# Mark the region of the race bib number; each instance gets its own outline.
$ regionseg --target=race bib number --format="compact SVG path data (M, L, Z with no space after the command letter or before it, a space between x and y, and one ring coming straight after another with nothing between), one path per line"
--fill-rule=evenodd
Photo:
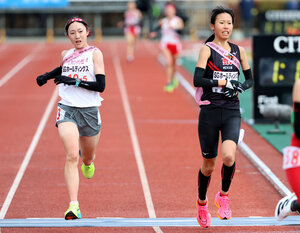
M218 71L214 71L213 74L213 80L238 80L238 72L228 72ZM212 92L217 93L224 93L224 88L222 87L212 87Z
M284 170L292 168L299 167L300 165L300 148L298 147L290 146L283 149L283 168Z
M65 110L61 109L63 108L58 107L57 109L57 113L56 120L57 121L63 120L65 115Z

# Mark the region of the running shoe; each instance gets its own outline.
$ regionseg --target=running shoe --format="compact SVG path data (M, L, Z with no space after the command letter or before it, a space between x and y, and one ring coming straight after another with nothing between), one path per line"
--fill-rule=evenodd
M211 224L211 215L208 210L208 200L206 204L207 205L201 205L200 206L199 201L197 198L197 220L200 226L204 228L208 228Z
M297 195L296 197L295 193L292 193L292 194L285 197L280 200L277 205L275 211L275 217L280 221L287 217L289 215L293 213L292 209L291 211L291 206L294 200L297 200Z
M173 84L172 82L170 83L164 87L164 91L170 93L172 93L174 89Z
M231 211L229 205L230 201L228 197L229 196L221 196L219 191L216 195L215 202L215 204L219 209L217 213L218 217L222 220L226 220L225 219L229 220L231 217Z
M95 168L94 163L89 164L91 165L86 165L83 163L81 167L82 172L84 176L88 179L92 178L94 174L95 170Z
M175 76L172 81L173 88L177 88L179 86L179 82L177 78Z
M73 204L70 204L70 205L68 209L65 213L65 220L70 220L81 219L81 213L79 208L79 204L77 203Z

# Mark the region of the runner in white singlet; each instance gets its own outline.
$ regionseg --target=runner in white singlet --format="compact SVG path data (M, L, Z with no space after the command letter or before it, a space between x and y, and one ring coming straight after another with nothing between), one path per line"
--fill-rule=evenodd
M178 80L174 77L176 69L176 61L180 52L182 48L181 37L179 33L183 28L184 26L183 20L180 17L176 16L176 8L174 4L168 3L165 7L165 13L166 17L162 19L159 23L159 25L162 35L160 46L164 56L166 63L166 73L167 77L166 80L167 82L164 90L169 93L173 92L174 88L178 87ZM153 32L150 35L150 37L155 37L157 33Z
M129 1L127 5L127 10L124 15L125 18L124 23L125 23L124 32L126 37L127 43L127 60L131 63L134 59L134 50L139 36L141 32L141 28L140 25L142 17L142 15L141 11L137 9L136 4L134 1Z
M87 24L82 18L74 17L67 21L65 28L66 34L74 47L73 49L62 51L62 64L53 70L37 77L37 82L39 86L45 85L49 79L54 79L55 84L59 85L59 96L62 98L58 104L56 122L58 129L59 135L64 145L66 153L66 158L64 174L70 201L69 207L65 214L65 220L82 218L77 197L78 196L79 182L78 163L80 155L83 162L81 168L83 175L88 179L93 177L95 169L94 162L96 150L100 135L101 123L99 108L103 99L100 97L99 92L103 92L105 88L105 73L102 53L99 49L88 45L87 38L91 34Z

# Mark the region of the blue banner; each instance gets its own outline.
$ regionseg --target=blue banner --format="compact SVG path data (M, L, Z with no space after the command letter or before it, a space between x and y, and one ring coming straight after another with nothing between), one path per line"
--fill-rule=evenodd
M49 8L66 7L68 4L68 0L0 0L0 8L4 9L13 8Z

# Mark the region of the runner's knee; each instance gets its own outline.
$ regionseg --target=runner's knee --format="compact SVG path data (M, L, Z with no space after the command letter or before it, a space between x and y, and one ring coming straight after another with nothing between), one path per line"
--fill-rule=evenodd
M223 152L223 157L222 155L223 162L226 166L230 167L234 164L235 160L235 157L233 153Z
M206 176L210 176L213 172L215 168L216 162L215 164L215 160L210 160L212 161L204 161L201 169L202 174Z
M66 161L69 162L73 163L77 163L79 158L79 154L78 151L71 151L67 153L66 156Z

